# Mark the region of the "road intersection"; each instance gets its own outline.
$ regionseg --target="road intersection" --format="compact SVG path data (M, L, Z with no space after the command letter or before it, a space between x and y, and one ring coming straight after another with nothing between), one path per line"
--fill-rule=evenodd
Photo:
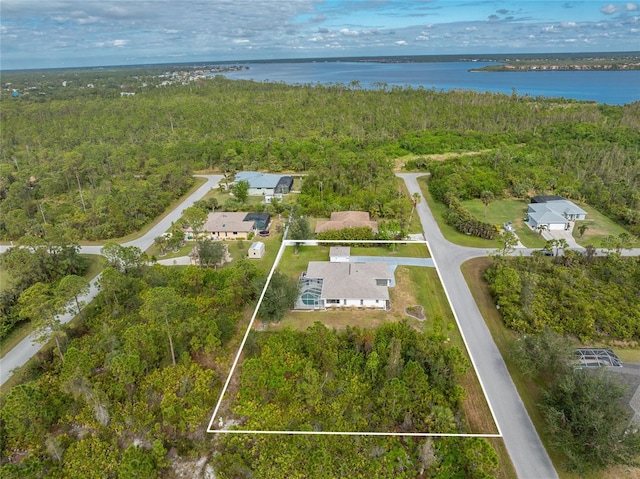
M206 182L184 200L144 234L137 239L121 244L125 246L136 246L145 252L153 243L155 238L161 235L169 229L172 223L178 220L182 215L183 210L193 205L198 200L205 196L210 190L217 187L218 183L223 177L222 175L195 175L205 178ZM0 385L4 384L13 374L14 370L22 366L41 349L42 344L36 341L35 335L31 334L25 338L4 355L0 360ZM98 285L100 274L90 282L90 292L78 299L85 304L91 302L99 292ZM95 254L99 256L102 246L80 246L80 254ZM75 315L67 313L59 316L60 322L65 324L72 320ZM0 253L5 252L8 246L0 246Z
M494 342L460 269L461 265L470 258L487 256L488 252L477 248L467 248L452 244L444 238L425 200L417 204L416 209L422 223L425 235L442 281L461 328L461 332L465 339L479 378L504 439L505 444L519 478L553 479L558 477L551 461L531 421L505 365L503 358ZM396 175L405 181L410 195L417 193L422 194L417 179L421 174L408 173Z
M519 478L533 478L552 479L558 477L549 457L530 419L507 370L505 363L493 340L460 269L462 264L472 258L485 257L493 251L459 246L447 241L442 234L425 200L417 204L416 211L420 218L433 258L450 301L460 325L479 378L504 439L507 449ZM223 177L219 175L197 175L205 178L206 182L170 212L140 238L127 242L122 246L136 246L145 252L152 244L155 238L168 230L172 223L180 218L183 211L216 187ZM13 373L14 369L23 366L42 346L29 336L9 351L0 361L0 385L4 384ZM410 195L417 193L422 195L417 179L422 173L396 173L405 181ZM98 276L92 280L89 294L80 299L87 304L98 294ZM101 246L81 246L80 251L84 254L100 254ZM519 247L517 254L530 255L534 250ZM640 249L624 251L623 255L640 255ZM61 316L61 322L65 323L73 319L72 315ZM0 253L6 251L7 246L0 246Z

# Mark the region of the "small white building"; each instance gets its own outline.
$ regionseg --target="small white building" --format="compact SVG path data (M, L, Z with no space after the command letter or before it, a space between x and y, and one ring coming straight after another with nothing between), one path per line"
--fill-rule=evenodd
M330 247L330 262L350 262L350 247L339 246Z
M248 258L253 259L261 259L264 255L266 251L264 242L253 242L248 251Z

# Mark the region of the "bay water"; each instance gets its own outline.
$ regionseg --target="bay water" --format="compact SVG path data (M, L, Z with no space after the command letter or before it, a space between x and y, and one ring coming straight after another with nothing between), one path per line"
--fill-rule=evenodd
M560 97L570 99L592 101L605 104L618 105L640 101L640 70L628 71L545 71L515 72L475 72L469 70L496 63L478 62L363 62L316 61L306 62L238 63L248 69L223 73L229 79L242 79L258 81L283 82L287 84L340 84L368 89L391 88L395 86L431 89L438 91L448 91L458 89L553 98Z

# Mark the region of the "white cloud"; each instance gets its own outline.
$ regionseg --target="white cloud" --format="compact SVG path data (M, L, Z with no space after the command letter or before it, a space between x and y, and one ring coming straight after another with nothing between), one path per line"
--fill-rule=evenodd
M94 43L96 47L122 47L126 46L129 42L128 40L122 39L115 39L117 40L113 40L101 42Z
M579 14L578 8L573 9L572 16L553 17L555 10L537 6L538 2L511 1L508 9L495 7L496 2L467 2L471 4L491 4L491 8L468 8L461 2L420 2L413 0L324 1L320 0L135 0L0 0L2 22L1 64L3 68L85 65L100 65L109 55L109 62L155 63L169 57L183 55L201 61L235 60L299 56L324 56L322 50L328 48L327 55L347 55L394 54L401 45L405 51L417 54L510 51L549 51L574 37L590 39L594 51L617 51L637 42L637 31L640 24L640 0L604 0L591 9L591 16Z
M616 5L612 4L608 4L608 5L603 6L600 10L603 14L610 15L615 13L619 11L620 7Z

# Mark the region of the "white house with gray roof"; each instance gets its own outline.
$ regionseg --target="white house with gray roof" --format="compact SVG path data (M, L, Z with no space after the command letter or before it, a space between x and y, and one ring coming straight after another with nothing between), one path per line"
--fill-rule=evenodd
M394 279L392 271L386 263L360 262L332 262L310 261L307 270L300 278L301 293L296 305L297 309L321 309L343 307L370 308L386 310L390 308L389 287Z
M528 204L528 224L533 229L544 228L548 230L556 230L569 229L571 221L584 220L587 213L582 209L569 200L563 199L543 202L533 203Z
M240 172L235 175L234 184L245 180L249 185L248 195L252 196L268 196L288 194L293 186L293 179L291 176L276 174L272 174L253 171L248 171L244 172Z

